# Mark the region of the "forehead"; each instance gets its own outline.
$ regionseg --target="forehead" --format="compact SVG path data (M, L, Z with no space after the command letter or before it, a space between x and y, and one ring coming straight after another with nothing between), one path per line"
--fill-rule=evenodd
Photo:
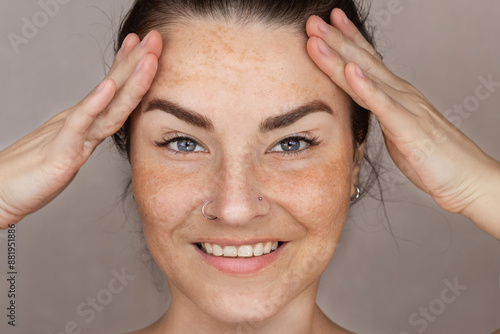
M310 59L306 50L306 35L291 27L273 27L258 23L245 25L209 20L189 20L184 23L171 26L165 34L164 48L160 61L158 73L147 97L165 98L199 110L200 105L206 104L213 105L222 103L226 106L241 106L243 102L252 102L254 108L260 107L282 109L316 99L322 99L335 104L345 104L346 96Z

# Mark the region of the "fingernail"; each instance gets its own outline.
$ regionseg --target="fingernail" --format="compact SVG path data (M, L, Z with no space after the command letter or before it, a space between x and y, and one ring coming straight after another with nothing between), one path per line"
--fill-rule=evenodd
M356 64L355 68L356 67L355 71L356 69L356 73L360 78L365 79L366 77L364 73L360 67L358 67L360 66Z
M151 34L151 32L149 32L144 38L141 42L139 46L143 47L147 44Z
M107 83L107 80L105 80L95 89L94 94L99 94L105 87Z
M120 48L118 52L119 52L123 49L124 49L125 44L126 46L127 41L129 38L130 34L128 35L124 38L124 39Z
M318 16L319 20L318 27L320 31L324 34L330 33L329 32L329 27L327 23L322 19L319 17Z
M330 56L332 55L332 51L328 45L321 39L318 39L318 42L319 50L322 54L326 56Z
M133 72L135 73L139 71L140 71L144 64L146 59L147 55L143 57L141 61L140 61L136 67L135 71Z
M342 18L345 25L349 25L350 21L347 16L343 10L340 10L342 14Z

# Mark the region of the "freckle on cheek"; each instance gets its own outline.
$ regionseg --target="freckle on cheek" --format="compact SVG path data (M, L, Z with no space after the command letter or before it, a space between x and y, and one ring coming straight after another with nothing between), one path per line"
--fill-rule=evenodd
M327 164L320 169L311 170L309 173L303 173L298 176L284 182L286 189L282 189L282 193L294 194L290 204L287 208L299 219L310 223L309 228L319 231L330 232L339 228L338 224L333 225L327 222L336 222L343 224L347 209L345 202L345 194L349 188L349 176L347 164L339 160L332 163Z
M138 167L133 169L132 174L132 180L135 197L141 213L144 217L148 219L161 217L162 211L161 202L165 199L169 192L165 190L166 186L170 184L172 180L169 180L168 173L159 174L156 170L150 168L140 167Z
M175 170L169 169L163 165L150 167L151 166L142 166L138 165L133 168L132 173L132 177L134 192L139 211L144 224L153 224L160 229L171 229L176 226L184 223L191 212L200 203L203 192L200 189L200 178L186 175Z

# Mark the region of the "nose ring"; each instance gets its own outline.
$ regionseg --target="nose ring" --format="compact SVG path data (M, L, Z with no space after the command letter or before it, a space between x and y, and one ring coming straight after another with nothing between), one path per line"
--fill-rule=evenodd
M204 210L206 205L209 205L207 204L214 202L211 200L207 202L203 205L202 210L202 215L208 220L215 220L219 217L209 217L206 215ZM262 197L259 197L258 200L261 201L262 201Z
M207 216L204 211L206 205L213 202L212 200L211 200L207 202L203 205L202 210L202 215L208 220L215 220L218 218L216 217L207 217Z

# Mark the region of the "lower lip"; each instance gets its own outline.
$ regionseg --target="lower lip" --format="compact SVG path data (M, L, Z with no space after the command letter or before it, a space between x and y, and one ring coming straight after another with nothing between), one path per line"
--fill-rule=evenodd
M250 275L258 273L275 262L282 252L287 243L283 243L281 246L271 253L265 255L254 257L237 257L233 258L220 256L213 256L205 253L195 244L193 245L198 252L208 264L214 267L224 273L234 275Z

